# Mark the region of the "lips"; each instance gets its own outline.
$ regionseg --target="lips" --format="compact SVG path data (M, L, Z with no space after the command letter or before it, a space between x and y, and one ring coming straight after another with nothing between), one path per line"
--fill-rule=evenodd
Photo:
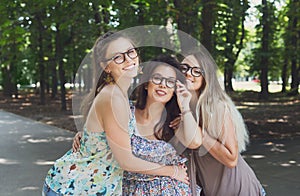
M127 71L128 70L132 70L135 66L135 64L131 64L133 65L130 65L126 67L123 68L123 70Z
M165 91L161 90L155 90L156 94L160 96L165 96L167 93Z

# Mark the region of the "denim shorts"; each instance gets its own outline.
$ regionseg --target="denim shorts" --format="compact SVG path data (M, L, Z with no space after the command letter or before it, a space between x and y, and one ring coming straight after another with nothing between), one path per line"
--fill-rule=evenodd
M42 196L64 196L62 194L54 192L46 183L45 181L44 183L42 192Z

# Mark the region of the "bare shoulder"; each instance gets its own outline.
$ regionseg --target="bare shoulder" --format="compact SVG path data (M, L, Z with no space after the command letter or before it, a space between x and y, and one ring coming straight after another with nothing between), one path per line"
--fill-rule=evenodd
M97 108L100 107L104 109L108 109L117 108L121 109L125 107L126 105L126 100L123 95L120 89L118 88L114 85L108 85L104 87L96 97L95 100L95 105Z

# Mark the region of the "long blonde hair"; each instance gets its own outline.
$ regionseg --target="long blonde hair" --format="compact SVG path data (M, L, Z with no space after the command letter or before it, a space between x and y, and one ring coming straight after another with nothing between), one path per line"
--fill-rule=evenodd
M87 117L89 111L94 99L97 95L107 83L106 79L108 75L104 70L107 65L107 61L106 63L105 58L107 51L107 49L111 42L115 41L119 38L123 38L127 39L131 42L133 41L126 36L117 32L115 32L109 31L97 39L92 49L92 57L93 75L93 79L92 77L93 84L91 89L89 89L90 91L87 95L83 100L81 104L80 110L84 118L83 120L85 121ZM101 65L102 62L102 67Z
M196 108L196 115L199 122L209 135L223 143L225 137L229 137L226 133L222 133L222 129L227 130L227 123L230 119L234 125L235 130L238 143L238 147L240 152L245 150L246 146L249 141L248 131L247 130L243 119L240 113L236 108L232 100L221 87L217 77L217 67L215 62L209 53L204 49L196 53L192 54L196 59L204 72L204 87L200 89L200 93ZM223 136L221 139L221 134Z

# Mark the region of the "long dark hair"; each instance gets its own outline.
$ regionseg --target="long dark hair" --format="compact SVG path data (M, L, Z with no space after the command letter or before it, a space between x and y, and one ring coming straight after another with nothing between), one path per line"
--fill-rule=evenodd
M137 90L137 98L136 102L135 107L142 110L145 109L148 93L145 87L148 86L148 83L155 69L160 66L168 66L174 69L176 73L176 78L185 85L185 78L183 74L179 70L180 64L177 59L169 55L160 55L152 60L143 67L143 73L141 77L141 85L137 87L136 92ZM162 114L159 122L155 125L154 130L154 136L158 139L168 141L174 136L174 130L168 126L172 120L179 115L180 111L177 101L176 93L176 86L174 93L171 99L167 102L165 106L165 110Z

